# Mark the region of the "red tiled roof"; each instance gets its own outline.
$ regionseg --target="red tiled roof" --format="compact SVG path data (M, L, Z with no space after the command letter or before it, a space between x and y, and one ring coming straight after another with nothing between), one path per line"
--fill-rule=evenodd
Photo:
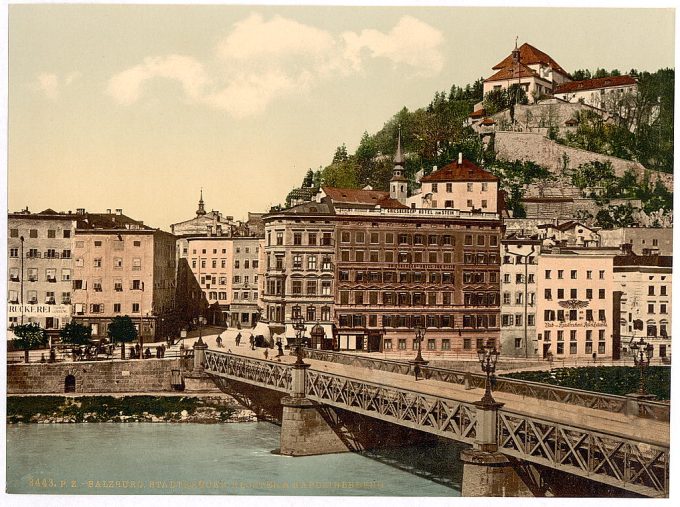
M495 125L496 123L492 118L486 117L485 117L483 121L482 120L481 125Z
M390 198L389 192L383 191L327 187L325 186L321 188L334 204L350 204L380 206L386 208L404 208L408 207L395 200Z
M420 182L442 182L465 181L498 181L498 178L491 173L479 167L473 163L464 159L460 166L457 162L453 162L422 178Z
M530 77L542 79L536 72L520 62L520 63L517 67L511 63L508 67L503 68L485 80L485 82L494 81L498 81Z
M553 70L561 73L566 76L570 75L553 59L548 55L527 43L523 43L519 48L520 54L520 62L525 65L540 64L551 66ZM512 53L492 68L495 70L502 69L513 65Z
M636 79L628 75L623 76L618 76L585 80L566 83L560 85L555 88L554 94L565 93L619 86L633 85L637 83Z
M481 108L481 109L474 111L471 113L469 115L470 118L480 118L485 116L486 114L486 112L484 108Z

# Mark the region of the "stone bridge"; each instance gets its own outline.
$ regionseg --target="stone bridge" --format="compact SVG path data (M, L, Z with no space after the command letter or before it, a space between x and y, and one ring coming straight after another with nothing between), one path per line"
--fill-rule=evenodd
M281 454L304 455L348 451L347 443L333 426L339 424L340 418L327 417L329 410L359 414L376 422L388 423L471 445L460 453L464 468L462 496L531 496L552 494L544 476L558 472L626 491L631 494L649 497L668 497L669 471L670 430L667 405L622 397L616 397L513 380L502 380L494 392L495 404L487 405L480 402L483 376L445 369L423 368L426 379L417 381L409 374L409 364L308 350L307 364L295 364L291 356L263 360L258 357L262 352L239 350L239 354L206 349L196 348L195 364L218 383L237 381L282 393Z

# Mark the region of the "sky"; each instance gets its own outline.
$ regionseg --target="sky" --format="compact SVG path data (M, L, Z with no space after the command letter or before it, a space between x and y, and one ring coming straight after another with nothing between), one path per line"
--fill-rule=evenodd
M9 5L8 162L8 209L74 211L80 207L96 213L122 207L124 214L169 231L169 224L193 218L201 187L207 208L241 219L284 202L288 190L300 184L307 170L329 164L337 146L345 143L354 152L363 132L375 133L402 107L413 110L427 105L436 92L492 75L491 67L511 53L516 37L548 53L566 70L605 68L650 70L674 66L674 11L670 9L591 9L415 7L232 6L36 5Z

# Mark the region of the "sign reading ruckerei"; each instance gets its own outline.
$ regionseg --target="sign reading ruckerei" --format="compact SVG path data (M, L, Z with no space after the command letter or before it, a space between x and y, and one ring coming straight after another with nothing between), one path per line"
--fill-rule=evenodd
M24 316L43 317L55 317L66 316L70 314L71 305L52 305L46 304L42 305L38 304L8 304L8 316L12 317L24 315Z

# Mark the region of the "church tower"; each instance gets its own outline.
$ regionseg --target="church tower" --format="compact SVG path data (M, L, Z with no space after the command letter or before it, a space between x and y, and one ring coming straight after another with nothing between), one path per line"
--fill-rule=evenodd
M399 126L398 143L397 150L394 159L393 175L390 181L390 197L397 200L402 204L406 204L407 194L407 181L403 174L405 161L401 145L401 126Z
M206 215L206 211L205 211L203 198L202 193L202 189L201 187L200 198L198 204L198 208L196 212L196 216L201 216Z

